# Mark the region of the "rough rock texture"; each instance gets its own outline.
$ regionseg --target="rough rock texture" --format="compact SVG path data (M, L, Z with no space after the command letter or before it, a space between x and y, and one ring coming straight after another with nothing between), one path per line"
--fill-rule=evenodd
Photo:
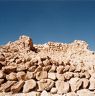
M30 91L36 87L36 83L35 80L31 79L26 81L25 82L25 83L23 87L23 92L25 93Z
M11 91L14 93L16 93L20 92L20 91L24 84L24 81L20 80L20 81L16 83L11 87Z
M94 52L89 50L88 48L88 44L84 41L79 40L75 40L74 42L67 44L54 42L50 42L43 44L33 44L32 39L28 37L23 35L16 41L7 43L6 45L0 46L0 93L1 91L0 96L95 96L95 54Z
M56 87L58 91L58 94L63 94L69 92L70 89L69 84L70 83L66 82L59 80L61 81L57 80L59 81L56 81Z

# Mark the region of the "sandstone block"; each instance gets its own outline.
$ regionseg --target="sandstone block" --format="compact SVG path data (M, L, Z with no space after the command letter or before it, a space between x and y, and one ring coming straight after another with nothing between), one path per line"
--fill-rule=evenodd
M47 60L43 61L43 63L45 66L50 65L51 61L50 63L50 60L46 59Z
M16 66L6 66L2 68L3 72L8 73L15 72L16 70Z
M57 73L62 74L64 69L64 67L63 66L59 66L58 68L57 66Z
M73 78L73 73L71 72L66 72L65 74L64 72L64 76L66 80L69 80L72 76Z
M83 88L85 89L89 86L89 82L90 83L88 79L84 78L81 79L83 83Z
M69 69L70 72L74 72L75 70L75 66L73 65L71 65Z
M56 73L52 72L49 72L48 74L48 78L54 80L56 80Z
M0 79L2 79L6 76L5 75L1 69L0 71Z
M80 90L78 89L82 86L82 82L79 78L75 77L77 78L71 78L69 82L71 87L71 90L74 92L78 90Z
M13 72L8 75L6 75L6 79L10 81L16 81L17 80L16 73Z
M51 69L51 65L46 65L48 66L43 67L43 71L47 71L47 72Z
M77 93L78 96L95 96L95 94L87 89L81 89L83 90L78 90Z
M23 87L23 92L26 93L30 91L36 87L36 81L32 79L25 81L25 83Z
M11 87L15 82L16 84L16 81L7 81L6 83L2 84L0 88L0 92L6 92L10 91Z
M65 95L67 96L79 96L74 92L70 92Z
M64 68L63 72L67 72L70 68L69 64L68 66L67 64Z
M38 87L39 87L38 91L48 90L47 91L49 90L53 87L54 83L54 81L50 79L40 79L42 80L38 81Z
M0 79L0 86L4 81L4 79Z
M24 81L20 80L20 81L16 83L11 87L11 91L14 93L18 93L20 91L24 84Z
M54 65L52 65L50 70L48 71L51 72L56 72L57 67Z
M20 80L25 80L25 77L26 75L24 71L20 71L22 72L18 72L17 75L17 79Z
M84 72L85 76L85 78L89 79L91 76L89 73L90 72L85 71L87 72Z
M17 70L18 72L21 71L25 71L26 69L26 68L25 64L22 63L17 66Z
M0 61L5 61L5 57L4 54L0 53Z
M80 76L80 74L78 73L73 73L74 77L77 78L75 77L79 78Z
M63 80L64 82L65 79L64 74L62 74L56 73L56 76L58 80Z
M90 83L89 90L95 90L95 79L91 78L90 79Z
M42 90L41 96L49 96L48 92L44 90L43 92Z
M37 72L36 75L36 79L39 80L43 79L47 79L48 76L47 71L39 71L41 72Z
M30 72L34 72L36 68L36 66L32 66L28 69Z
M67 82L62 81L58 80L57 82L56 80L56 87L58 91L57 93L59 94L63 94L69 92L70 88L69 83Z
M27 71L27 73L25 77L26 81L28 79L33 79L35 77L33 72L31 72Z
M53 87L50 92L53 94L57 94L57 88Z

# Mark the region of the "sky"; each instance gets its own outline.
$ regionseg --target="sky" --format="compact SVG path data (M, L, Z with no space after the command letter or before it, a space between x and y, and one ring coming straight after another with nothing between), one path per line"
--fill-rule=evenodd
M91 50L95 50L95 0L0 0L0 45L4 45L5 44L9 41L14 41L18 39L20 35L26 35L32 38L33 42L38 44L41 43L41 44L50 41L66 43L74 42L72 41L77 40L84 40L88 43Z

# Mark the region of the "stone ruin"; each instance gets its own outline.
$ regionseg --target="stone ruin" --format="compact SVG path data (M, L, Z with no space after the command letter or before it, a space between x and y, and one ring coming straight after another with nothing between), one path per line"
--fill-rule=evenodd
M0 46L0 96L95 96L95 54L94 52L89 50L88 48L88 44L84 41L78 40L76 40L72 43L67 44L54 42L49 42L45 44L33 44L32 39L28 37L23 35L18 40L14 42L10 42L3 46Z

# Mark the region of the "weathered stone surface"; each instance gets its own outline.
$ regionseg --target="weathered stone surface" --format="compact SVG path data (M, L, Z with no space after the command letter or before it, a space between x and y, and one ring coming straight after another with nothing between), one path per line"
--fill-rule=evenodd
M38 66L35 70L34 72L37 73L37 72L41 72L42 70L42 66Z
M6 76L5 75L1 69L0 71L0 79L2 79Z
M51 65L48 65L43 67L43 71L48 71L46 72L50 71L51 67ZM53 71L52 69L51 71Z
M38 81L38 87L39 87L38 91L49 90L53 87L54 83L54 81L50 79L40 79L42 80Z
M37 72L36 75L36 79L39 80L43 79L47 79L48 76L47 71L39 71L41 72Z
M85 74L85 78L89 79L91 76L89 73L89 72L86 71L84 74Z
M53 94L56 94L57 92L57 88L53 87L50 92Z
M33 43L32 44L32 39L24 35L20 37L18 42L23 44L21 47L24 48L29 48L30 50L34 50ZM20 41L21 42L19 42L19 41Z
M5 57L3 53L2 55L0 52L0 61L5 61Z
M26 68L25 64L22 63L17 66L17 71L25 71L26 69Z
M0 52L0 70L2 67L3 66L7 65L6 64L6 59L3 53Z
M68 80L72 77L73 77L73 73L71 72L66 72L65 74L64 72L64 77L67 81Z
M56 73L56 76L58 80L63 80L64 82L65 79L64 74L62 74Z
M56 80L56 73L52 72L49 72L48 74L48 78L54 80Z
M82 85L82 81L78 78L77 77L75 78L71 78L69 82L71 87L71 89L73 92L79 90L79 89Z
M50 65L51 61L50 63L50 60L46 59L47 60L43 61L43 63L46 67L46 65Z
M31 58L27 58L27 63L26 61L25 66L27 71L31 66L31 60L30 62Z
M0 86L4 81L4 79L0 79Z
M67 82L62 81L58 80L57 82L56 80L56 87L58 91L58 95L59 94L67 93L70 89L69 83Z
M16 81L17 80L16 73L13 72L8 75L6 75L6 79L12 81Z
M14 81L7 81L6 83L2 84L0 88L0 92L6 92L10 91L11 86L15 83L17 82Z
M41 96L40 92L31 91L33 92L25 93L14 93L16 94L8 93L3 93L5 92L1 93L0 92L0 96Z
M41 96L40 92L34 92L36 91L33 92L25 93L25 96L26 96L27 93L27 96Z
M78 73L73 73L74 77L77 78L75 77L80 77L80 74Z
M36 68L36 66L32 66L28 69L30 72L34 72Z
M71 72L75 71L75 66L74 65L70 65L69 71Z
M15 72L16 70L16 66L6 66L2 68L3 72L8 73Z
M83 88L86 89L89 85L89 80L85 78L80 79L82 80L83 84Z
M83 73L79 73L79 77L81 78L85 78L85 74Z
M20 59L16 59L16 63L18 64L22 63L22 60Z
M67 96L79 96L74 92L70 92L65 95Z
M51 67L52 68L48 71L51 72L56 72L57 67L53 64Z
M25 93L30 91L36 87L36 83L35 80L31 79L26 81L25 82L25 83L23 87L23 92Z
M95 90L95 79L94 78L90 78L90 83L89 90Z
M82 68L83 67L79 64L76 65L76 70L74 71L79 72L80 72Z
M33 72L31 72L27 71L27 73L25 77L26 81L28 79L33 79L35 77Z
M62 74L64 69L64 67L62 66L58 66L57 69L57 73Z
M80 96L95 96L94 92L92 92L87 89L84 89L77 91L77 95Z
M49 96L47 91L43 90L45 91L42 91L41 96Z
M91 74L91 78L95 79L95 72Z
M17 75L17 79L20 80L25 80L25 77L26 75L24 71L20 71L22 72L18 72Z
M63 70L63 72L67 72L70 68L69 64L68 66L67 64Z
M20 91L24 84L24 81L20 80L20 81L16 83L11 87L11 91L14 93L18 93Z

